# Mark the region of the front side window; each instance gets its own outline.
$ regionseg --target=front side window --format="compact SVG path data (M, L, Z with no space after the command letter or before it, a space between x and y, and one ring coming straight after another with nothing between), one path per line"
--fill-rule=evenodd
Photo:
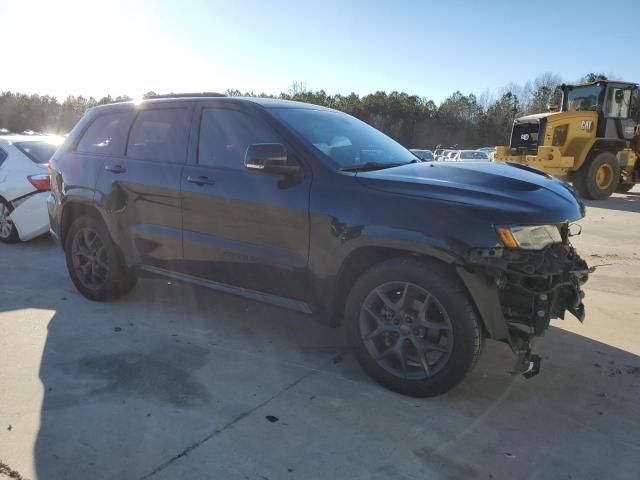
M138 115L131 130L127 147L127 157L169 163L184 163L186 159L190 121L190 114L188 109L174 108L172 109L152 109L142 110Z
M200 128L198 154L198 164L203 165L240 169L244 169L244 158L248 147L253 144L262 143L282 143L281 139L271 127L259 118L240 111L220 108L205 108L202 112L202 116Z
M605 103L606 107L605 116L609 118L629 118L629 110L631 99L632 89L628 88L622 88L610 87L607 92Z
M124 146L124 140L129 124L130 112L117 112L102 115L93 120L93 121L80 140L76 148L77 152L96 154L108 154L112 155L121 154Z
M273 108L272 113L284 122L318 150L329 157L341 168L356 167L370 162L382 164L389 166L405 164L417 160L411 152L381 132L354 117L339 112L301 108Z

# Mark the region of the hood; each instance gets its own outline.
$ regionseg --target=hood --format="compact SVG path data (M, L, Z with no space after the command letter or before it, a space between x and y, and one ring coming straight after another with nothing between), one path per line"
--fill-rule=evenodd
M515 120L516 123L520 122L525 123L529 123L533 122L538 121L541 119L551 116L561 112L545 112L543 113L535 114L519 117Z
M461 204L471 209L491 210L496 222L527 224L558 223L565 221L574 221L584 217L584 205L577 199L571 186L529 166L497 162L430 162L412 164L386 169L367 172L359 172L356 177L363 186L391 193L420 197L441 202Z

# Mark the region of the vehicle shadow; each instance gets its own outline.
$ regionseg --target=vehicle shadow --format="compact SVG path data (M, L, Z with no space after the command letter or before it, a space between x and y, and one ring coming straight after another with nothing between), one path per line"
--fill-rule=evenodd
M570 470L577 479L600 460L610 474L618 468L640 468L628 422L637 412L635 405L639 393L640 358L633 354L553 327L539 348L544 358L542 375L528 381L507 373L514 359L506 346L489 342L477 367L456 390L434 399L413 399L393 394L374 384L344 352L339 330L325 328L298 314L198 288L157 280L142 280L132 293L114 303L93 303L78 295L68 278L59 251L46 239L26 245L0 248L0 265L7 274L0 279L0 311L19 322L46 323L46 338L40 350L27 350L38 341L16 337L15 368L27 352L42 353L38 371L43 393L34 457L36 479L139 478L180 478L280 478L279 468L295 461L299 478L328 477L335 462L367 470L370 478L413 476L426 469L442 476L466 478L529 471L554 473ZM505 464L505 444L523 453L520 461ZM571 449L584 453L598 449L592 460L578 461ZM402 443L407 447L393 457L380 454ZM563 456L570 457L565 470L557 466ZM563 431L564 443L554 442L558 431ZM20 262L7 260L20 249ZM202 471L187 465L204 464ZM225 434L222 444L214 441ZM605 441L610 434L617 442Z
M640 212L640 192L629 192L625 194L616 194L605 200L586 200L585 203L589 208L597 208L630 212Z

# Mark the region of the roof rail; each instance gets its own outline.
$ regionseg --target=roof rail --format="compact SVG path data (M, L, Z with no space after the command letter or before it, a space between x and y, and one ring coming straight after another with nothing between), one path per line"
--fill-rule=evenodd
M152 95L144 97L146 99L152 99L175 98L203 97L226 97L226 95L221 93L213 92L195 92L193 93L175 93L156 95Z

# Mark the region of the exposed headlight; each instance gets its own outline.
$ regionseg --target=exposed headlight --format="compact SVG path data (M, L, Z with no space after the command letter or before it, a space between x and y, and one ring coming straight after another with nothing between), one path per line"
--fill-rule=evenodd
M556 225L543 225L539 226L527 226L505 227L498 227L497 231L501 240L507 248L518 248L530 250L540 250L549 245L555 243L560 243L562 239L559 229Z

